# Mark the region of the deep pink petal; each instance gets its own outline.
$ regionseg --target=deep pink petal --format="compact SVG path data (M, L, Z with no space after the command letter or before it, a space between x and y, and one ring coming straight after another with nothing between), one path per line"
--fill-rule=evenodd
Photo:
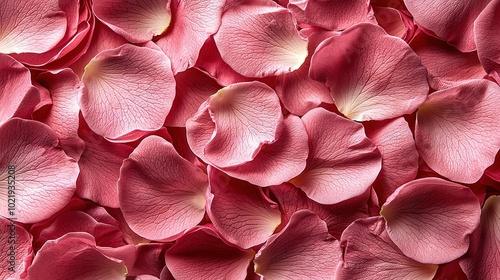
M382 207L381 214L387 222L387 232L391 239L401 250L407 256L423 263L441 264L452 261L465 254L469 246L469 236L479 224L480 208L479 201L471 190L467 187L437 178L424 178L415 180L405 184L399 188L390 196Z
M208 184L206 175L191 163L180 157L171 144L158 136L150 136L143 140L130 156L125 160L121 169L119 183L119 194L120 204L123 214L131 229L145 238L159 240L171 238L197 225L203 218L205 211L205 195ZM144 207L146 202L149 207Z
M144 244L139 244L136 246L137 250L137 258L132 268L129 268L129 275L153 275L159 278L162 270L165 267L164 254L167 249L171 247L171 243L148 243Z
M221 23L221 18L224 1L214 0L208 0L202 1L192 0L182 1L176 0L172 2L172 14L173 20L166 34L156 42L172 61L172 67L174 74L181 72L193 66L198 58L200 50L207 39L218 30Z
M13 221L0 217L0 242L0 257L2 261L0 264L0 279L23 279L26 275L26 271L33 257L32 247L31 243L33 238L27 230Z
M500 31L498 24L498 18L500 18L500 0L492 0L488 6L483 10L474 23L475 39L477 46L477 50L479 58L486 72L490 73L496 72L500 73L500 40L498 35Z
M357 279L361 280L382 279L425 279L432 280L438 268L438 265L420 263L404 255L401 251L392 241L387 234L385 224L383 218L379 217L370 217L372 218L361 219L354 222L344 231L340 242L344 252L342 261L340 262L336 272L337 279Z
M382 28L371 24L359 24L333 37L320 44L312 58L310 72L311 77L325 83L330 87L332 96L339 111L347 117L357 121L380 120L389 119L411 113L426 99L428 90L427 72L421 64L418 56L400 39L386 34Z
M302 65L308 55L307 48L307 41L300 36L296 28L291 12L271 1L263 1L257 2L243 1L232 6L223 14L221 27L214 37L217 46L224 61L237 72L247 77L260 77L283 74L296 70Z
M75 191L77 177L79 170L77 163L66 155L58 143L57 135L46 125L36 121L13 118L0 126L0 162L2 193L0 200L0 215L7 217L17 217L18 222L31 223L46 219L66 205ZM13 186L9 190L15 190L15 211L8 211L8 186Z
M413 36L416 29L416 27L413 22L413 20L406 12L390 7L386 7L372 6L374 14L379 25L390 35L398 37L406 41L410 40Z
M341 256L339 244L328 232L327 227L325 222L312 212L307 210L301 210L292 215L289 222L281 232L272 236L258 252L254 260L256 273L267 279L302 279L306 278L317 279L334 279L336 265Z
M439 91L431 94L426 102L418 109L415 136L417 148L423 160L437 173L454 181L465 183L473 183L479 180L487 167L493 164L496 154L500 148L500 116L497 111L500 103L500 88L495 83L484 80L473 80L455 87Z
M166 264L172 275L178 280L203 279L218 279L222 276L228 279L245 279L247 267L255 255L253 250L241 250L235 247L232 247L223 242L212 229L204 227L199 227L182 237L166 252L165 257Z
M85 67L85 72L82 79L84 86L79 97L79 103L84 117L90 128L98 134L108 138L115 139L137 131L153 131L161 128L170 109L175 95L175 81L170 66L169 59L161 52L151 49L126 44L118 48L101 52Z
M272 234L281 221L280 214L276 204L265 197L261 189L244 181L236 180L213 168L209 168L209 174L210 188L213 195L208 211L210 219L223 238L228 241L244 249L247 249L265 242Z
M365 192L375 180L381 168L381 155L373 143L367 138L361 125L322 108L318 108L310 111L301 117L309 137L309 155L306 168L303 173L291 181L294 185L302 189L312 200L324 204L334 204L359 195Z

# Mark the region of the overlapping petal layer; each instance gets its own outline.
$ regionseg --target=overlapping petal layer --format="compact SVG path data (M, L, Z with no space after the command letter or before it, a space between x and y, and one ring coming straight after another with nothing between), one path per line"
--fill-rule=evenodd
M500 18L500 1L496 0L491 0L487 7L483 10L474 23L475 41L477 45L477 50L479 58L486 72L491 73L495 71L500 74L500 40L498 35L500 32L497 19Z
M0 264L0 279L21 279L26 277L26 271L31 263L33 257L32 246L32 240L33 238L29 232L20 225L3 217L0 217L0 228L2 229L0 232L0 257L2 261Z

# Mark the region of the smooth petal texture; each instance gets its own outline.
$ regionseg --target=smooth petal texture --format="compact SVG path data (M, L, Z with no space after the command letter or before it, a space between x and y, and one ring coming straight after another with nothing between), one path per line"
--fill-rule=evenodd
M413 20L407 11L403 11L390 7L386 7L372 6L374 14L379 25L390 35L398 37L408 42L413 36L416 30L416 26L414 25Z
M429 177L412 181L400 187L390 196L382 207L381 214L387 222L387 232L391 239L401 250L407 256L422 263L442 264L455 260L467 252L469 245L469 236L478 225L480 217L480 207L479 202L474 193L467 187L441 179Z
M40 101L40 94L36 87L32 85L30 71L23 65L11 57L0 53L0 125L13 117L29 117L37 105Z
M359 24L327 40L320 44L312 58L310 72L312 78L325 83L331 88L332 96L339 111L347 117L357 121L380 120L389 119L411 113L426 99L428 90L427 77L427 71L421 64L419 57L400 39L386 34L382 28L371 24Z
M210 168L208 173L212 197L208 213L211 221L224 239L244 249L247 249L265 242L272 234L281 221L280 214L276 204L265 197L261 189L244 181L233 179L220 171Z
M14 118L0 126L0 165L0 204L1 208L0 215L7 217L16 217L18 222L27 223L33 223L48 218L66 205L75 191L77 175L79 171L77 163L66 155L58 145L58 139L54 132L46 125L36 121ZM8 209L8 186L15 186L15 207L14 216ZM14 171L8 174L8 166L12 166Z
M381 155L373 143L366 137L362 125L354 122L321 108L317 108L310 111L301 118L303 122L309 137L309 155L306 168L302 174L290 181L295 185L300 188L314 201L324 204L334 204L359 195L365 192L375 180L381 168Z
M47 241L35 257L32 264L28 270L28 278L34 280L44 280L48 279L59 280L75 279L90 280L117 280L126 278L127 268L122 260L117 259L108 256L99 251L95 244L95 240L90 234L84 233L69 233L58 239Z
M278 140L271 144L265 144L252 161L236 166L225 167L222 170L229 175L249 182L259 186L266 186L277 185L287 181L297 176L304 170L309 151L307 133L304 126L299 117L291 115L288 115L283 122L283 128Z
M222 276L228 279L244 279L247 274L247 268L254 256L254 250L241 250L235 247L232 247L223 242L212 229L204 227L199 227L188 233L182 237L166 252L165 257L166 265L176 280L205 279L218 279Z
M246 82L231 85L220 90L209 98L205 103L201 105L196 115L188 120L186 124L188 140L189 145L195 154L206 162L219 167L233 166L253 160L264 144L274 143L282 126L282 115L278 97L270 87L260 82Z
M401 251L392 241L387 234L385 224L383 218L379 217L370 217L372 218L361 219L354 222L344 231L340 242L344 252L342 260L339 264L336 273L336 279L354 279L365 280L378 279L401 279L403 280L424 279L432 280L438 268L438 265L420 263L404 255Z
M430 34L432 34L454 46L462 52L468 52L473 51L477 48L474 39L474 32L473 27L475 19L491 0L475 0L469 1L453 0L449 1L443 0L404 0L405 4L408 10L413 16L416 23Z
M200 50L207 39L218 30L221 23L221 16L223 11L224 1L216 0L207 0L203 1L191 0L183 1L177 0L173 0L171 4L172 14L173 21L166 34L156 42L172 61L172 67L174 74L181 72L193 66L198 58Z
M300 36L296 28L291 12L270 1L262 1L256 4L249 1L233 5L223 14L221 27L214 38L223 60L238 73L250 77L260 77L284 74L298 69L304 62L308 54L307 47L307 41Z
M40 1L42 0L29 1L21 6L17 0L4 0L0 2L0 53L22 53L26 52L37 53L42 53L47 51L54 47L64 37L67 27L67 22L64 11L59 7L58 0Z
M170 66L170 60L162 53L152 49L127 44L118 48L101 52L86 66L82 81L84 85L79 96L79 102L83 116L91 129L98 134L111 139L123 137L130 133L138 131L153 131L161 128L170 109L175 95L175 81Z
M169 26L171 21L170 4L170 0L149 0L145 1L129 0L109 0L107 1L96 1L93 6L95 14L99 19L110 27L114 31L133 43L139 43L151 40L154 36L162 34Z
M381 205L399 186L416 178L418 169L419 157L412 134L408 124L404 118L399 118L379 123L365 123L366 136L373 142L380 152L382 156L382 169L374 185L376 191Z
M31 262L33 256L31 243L33 238L29 232L20 225L3 217L0 217L0 228L2 229L0 232L0 256L2 260L0 264L0 279L23 279L26 275L26 271Z
M137 250L137 258L134 264L133 268L129 269L131 275L154 275L160 277L161 272L165 265L164 254L167 249L171 247L171 243L148 243L146 244L139 244L136 246Z
M444 89L455 86L472 79L480 79L487 75L479 61L477 52L463 53L445 42L420 32L411 42L411 46L421 59L423 64L427 69L429 73L429 84L435 89Z
M475 39L477 46L477 50L480 61L486 71L490 74L494 72L500 73L500 39L498 35L500 32L497 19L500 18L500 0L492 0L488 6L483 10L476 20L474 24Z
M130 156L123 162L118 183L120 204L124 216L131 229L143 237L154 240L161 240L170 238L195 226L202 220L205 212L205 194L208 186L207 177L200 169L178 155L173 146L165 140L157 136L150 136L143 140ZM148 207L143 206L147 201Z
M272 236L260 250L256 255L254 262L255 272L266 279L334 279L335 268L337 263L341 256L339 244L328 232L327 227L325 222L312 212L307 210L301 210L292 215L289 222L281 232Z
M500 116L497 111L500 100L500 87L494 83L486 80L474 80L455 87L439 91L430 95L428 99L418 110L415 131L416 144L420 155L429 167L441 175L451 180L463 183L473 183L479 180L487 167L493 164L496 154L500 148Z
M471 236L471 244L468 252L463 259L459 261L460 265L470 280L491 279L498 279L500 276L500 265L498 261L500 258L500 196L491 196L486 200L481 213L481 221L479 226Z

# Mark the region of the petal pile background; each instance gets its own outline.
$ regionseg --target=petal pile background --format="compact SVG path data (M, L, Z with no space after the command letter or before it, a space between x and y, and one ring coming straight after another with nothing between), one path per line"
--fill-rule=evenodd
M164 280L177 279L479 279L500 279L500 0L108 0L1 0L0 11L0 279Z

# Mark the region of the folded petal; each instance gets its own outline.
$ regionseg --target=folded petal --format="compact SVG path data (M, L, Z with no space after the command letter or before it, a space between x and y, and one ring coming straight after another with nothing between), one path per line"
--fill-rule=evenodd
M337 268L336 275L337 279L357 279L361 280L366 279L403 279L407 280L418 279L425 279L432 280L438 268L438 265L420 263L404 255L401 251L392 241L387 234L385 224L382 217L372 217L358 220L351 224L343 233L340 241L343 251L343 257Z
M410 16L407 11L403 11L390 7L385 7L373 6L374 15L379 25L390 35L398 37L406 41L408 41L413 38L416 28L413 22L413 20Z
M2 195L0 199L0 215L7 217L16 217L18 222L31 223L46 219L66 205L75 191L77 177L79 170L77 163L66 155L59 145L57 137L53 131L46 125L36 121L13 118L0 126L0 170L0 188ZM13 189L14 193L7 192ZM8 198L8 194L14 196ZM13 203L14 207L8 206Z
M133 43L139 43L151 40L153 37L161 34L169 27L171 19L170 6L170 0L149 0L145 1L129 0L108 0L104 1L96 1L93 6L95 14L98 18L114 31Z
M473 280L488 279L498 279L500 276L500 266L498 262L500 258L500 196L491 196L486 201L482 209L480 225L471 236L471 244L468 252L463 259L460 260L459 263L469 279Z
M479 202L474 193L467 187L441 179L431 177L415 180L405 184L399 188L390 196L382 207L381 214L385 219L387 224L387 232L391 239L401 250L407 256L422 263L440 264L452 261L466 253L469 246L469 236L478 225L480 216L480 207Z
M197 115L187 121L186 125L189 144L196 155L206 162L219 167L226 167L240 164L253 160L263 145L274 142L282 125L282 114L278 96L270 87L257 81L234 84L223 88L209 98L199 109ZM205 131L203 135L199 134L201 130Z
M0 53L21 53L25 52L38 53L42 53L47 51L54 47L64 37L67 26L67 20L64 11L60 8L58 0L52 0L46 1L38 0L26 2L21 5L15 0L5 0L0 2Z
M151 49L127 44L118 48L101 52L86 66L82 80L84 85L79 96L79 103L84 117L90 128L98 134L108 138L114 139L122 137L129 133L140 131L153 131L161 128L170 109L175 95L175 81L170 66L170 61L162 52Z
M474 39L474 33L473 26L476 18L491 0L474 0L468 1L454 0L450 1L446 0L405 0L405 5L414 18L415 22L428 33L448 42L462 52L468 52L473 51L477 48Z
M295 185L300 188L314 201L324 204L334 204L359 195L365 192L375 180L381 168L381 155L375 146L366 136L362 125L354 122L322 108L316 108L305 114L302 119L309 138L309 156L307 160L307 165L303 173L290 181Z
M0 264L0 279L21 279L25 277L27 268L31 263L33 256L32 247L31 243L33 238L27 230L14 222L3 217L0 217L0 226L2 229L0 232L0 257L2 261Z
M281 232L272 236L258 252L254 261L255 272L265 279L302 279L306 278L315 279L334 279L335 267L341 256L339 244L328 232L326 223L315 214L308 210L301 210L292 215L289 222Z
M171 238L197 225L203 218L205 211L205 194L208 186L207 177L200 169L178 155L173 146L165 140L157 136L150 136L143 140L124 162L120 172L120 178L118 182L120 205L124 216L131 229L147 239L160 240ZM148 207L143 207L147 203Z
M224 239L244 249L247 249L265 242L272 234L281 221L280 214L276 204L267 198L259 187L250 184L244 181L236 180L213 168L209 168L209 173L210 188L213 195L208 212L211 221Z
M474 24L475 39L477 46L477 50L480 61L486 71L490 74L494 72L500 73L500 40L498 35L500 31L498 25L497 19L500 18L500 1L496 0L492 0L488 5L481 13L476 20Z
M255 4L248 0L244 2L233 5L223 14L221 26L214 38L217 46L224 61L237 72L247 77L260 77L284 74L298 69L303 63L308 55L307 46L307 40L303 39L297 31L293 17L290 11L271 1L261 1Z
M254 256L254 250L243 250L230 246L223 242L211 228L205 227L198 227L193 230L182 237L166 252L165 257L166 264L172 275L179 280L188 279L220 279L222 276L227 279L244 279L247 274L247 268Z
M382 28L371 24L358 24L336 36L330 38L321 43L312 58L310 72L311 77L324 83L331 88L332 96L339 111L347 117L357 121L380 120L389 119L411 113L426 99L428 91L427 71L421 64L419 57L413 52L405 42L400 39L386 34Z
M173 20L166 34L156 42L172 61L172 67L174 74L181 72L193 66L198 58L199 52L206 40L217 31L221 23L221 17L224 4L224 1L214 0L199 1L195 0L182 1L176 0L171 2L172 16Z
M420 155L429 167L441 175L451 180L463 183L473 183L479 180L487 167L493 164L496 154L500 148L500 115L496 112L500 103L500 89L498 85L487 80L473 80L455 87L439 91L430 95L428 99L418 110L415 131L416 144Z

